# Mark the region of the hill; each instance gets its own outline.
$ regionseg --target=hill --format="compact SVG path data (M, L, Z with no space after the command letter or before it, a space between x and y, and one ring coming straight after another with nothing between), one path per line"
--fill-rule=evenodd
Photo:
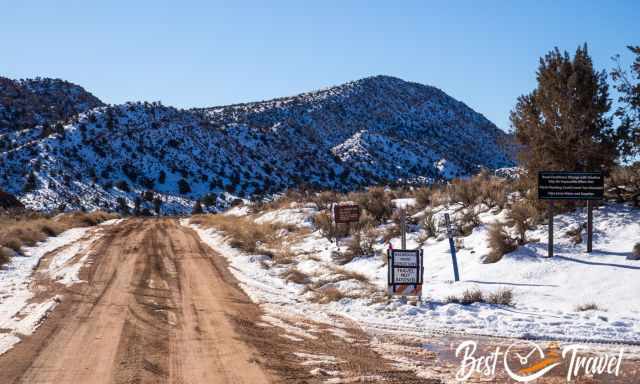
M156 103L129 103L111 106L98 106L78 113L53 130L41 125L24 130L10 129L0 136L0 186L18 196L27 207L48 210L60 207L115 208L119 205L133 206L136 198L141 198L141 207L151 209L154 196L162 197L164 212L184 212L190 210L194 200L207 196L206 203L212 207L222 207L235 198L254 198L305 185L347 191L374 184L405 182L428 182L475 173L480 167L497 168L513 164L504 145L509 137L483 116L436 88L385 76L377 76L318 91L280 99L227 106L181 110ZM70 109L80 110L85 105L81 103Z
M104 104L97 98L80 86L59 79L41 78L21 80L16 80L0 77L0 134L34 127L38 125L52 125L58 122L63 122L79 113Z

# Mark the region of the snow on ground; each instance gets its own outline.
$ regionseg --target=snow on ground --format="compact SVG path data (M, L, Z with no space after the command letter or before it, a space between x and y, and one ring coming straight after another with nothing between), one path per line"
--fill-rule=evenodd
M249 212L249 206L243 205L241 206L236 206L229 209L224 212L223 215L228 216L244 216L248 214Z
M59 283L68 286L81 282L79 275L80 270L84 265L90 254L89 249L94 242L102 236L99 233L89 239L75 242L55 254L48 267L47 271L51 277ZM76 256L81 254L82 256L77 260L73 260Z
M232 272L252 299L275 313L294 313L319 321L330 321L330 314L342 315L370 329L396 330L424 334L430 332L450 332L494 336L552 339L576 342L613 342L640 344L640 262L627 260L635 242L640 241L640 210L621 204L608 204L594 210L594 252L587 255L585 242L574 245L566 233L586 221L586 211L582 209L568 214L557 215L555 221L555 258L546 258L546 225L527 232L527 238L538 240L520 247L495 264L482 264L482 257L488 253L487 237L488 223L505 220L506 211L480 213L481 225L457 242L463 246L458 252L461 281L454 284L448 240L441 234L436 238L430 238L423 243L425 272L423 291L425 301L415 306L395 300L388 303L371 301L361 283L353 279L331 283L339 290L359 295L326 304L310 302L310 294L303 285L285 281L280 275L289 267L274 265L266 269L261 263L270 260L264 256L245 254L229 246L223 234L213 230L192 226L204 241L229 260ZM298 256L296 268L309 275L313 282L331 275L337 266L332 260L332 254L339 248L315 231L291 247ZM376 256L357 258L339 268L364 274L380 292L386 288L387 268L381 255L388 245L378 242ZM481 290L485 295L500 289L510 289L513 293L513 306L507 306L479 303L468 305L448 303L447 297L475 289ZM416 248L424 234L419 231L407 235L408 248ZM259 216L263 219L288 216L287 210L280 210ZM454 213L456 206L435 208L437 221L446 212ZM599 307L595 310L578 311L576 307L593 303ZM399 247L400 239L391 239L393 247Z
M266 212L255 219L255 222L259 224L269 223L276 224L286 224L295 225L301 227L313 227L312 218L314 213L316 212L315 205L298 207L294 204L292 208L277 209L277 210Z
M125 221L126 219L119 218L117 219L113 219L107 220L99 224L99 225L103 226L116 225L121 223Z
M416 199L414 198L400 198L392 200L392 202L394 206L400 209L406 209L408 208L416 205Z
M51 237L35 246L23 248L23 255L18 255L12 258L10 262L0 269L0 354L4 353L21 340L19 336L32 334L46 316L57 304L59 298L55 297L40 303L29 303L34 296L29 286L33 272L42 257L48 253L62 248L63 250L55 255L49 268L49 272L53 278L58 279L63 284L69 285L78 281L77 273L82 264L71 264L67 263L77 254L86 249L91 242L96 239L80 241L92 229L87 227L70 229L55 237ZM82 257L82 263L86 257Z

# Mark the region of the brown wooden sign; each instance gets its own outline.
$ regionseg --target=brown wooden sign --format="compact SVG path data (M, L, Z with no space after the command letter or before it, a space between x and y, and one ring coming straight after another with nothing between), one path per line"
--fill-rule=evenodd
M334 205L333 211L335 223L348 223L360 221L359 220L361 212L359 205L349 204L342 204L340 205Z

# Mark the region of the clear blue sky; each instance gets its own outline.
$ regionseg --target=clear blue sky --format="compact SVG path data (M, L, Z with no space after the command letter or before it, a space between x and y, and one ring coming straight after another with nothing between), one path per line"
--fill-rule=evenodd
M80 84L108 103L118 103L131 100L157 100L180 107L207 106L266 99L294 94L372 75L384 74L436 86L482 113L502 128L509 128L508 115L518 95L530 91L535 85L535 72L539 57L555 46L572 51L583 42L588 42L596 67L610 69L612 55L624 52L627 44L640 45L640 1L345 1L275 1L271 2L165 1L20 1L0 0L0 75L12 78L43 76L61 78Z

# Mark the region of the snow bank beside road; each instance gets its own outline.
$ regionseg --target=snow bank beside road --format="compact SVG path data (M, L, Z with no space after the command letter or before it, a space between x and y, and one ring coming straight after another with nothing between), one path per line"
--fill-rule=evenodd
M4 353L20 341L20 336L32 334L42 321L57 303L56 297L41 303L29 303L34 296L29 286L34 269L44 255L71 244L71 246L55 256L48 270L54 278L59 277L62 283L69 284L77 281L77 271L80 267L69 266L65 263L87 247L86 242L76 243L90 231L92 227L83 227L70 229L35 246L23 248L24 256L16 256L0 270L0 327L3 331L0 335L0 354Z
M469 236L462 238L463 248L457 252L462 282L454 283L448 242L444 237L431 238L422 245L425 257L424 304L414 306L395 301L388 303L372 303L366 295L352 298L348 297L323 305L310 302L303 285L285 281L281 275L285 267L276 266L266 269L260 265L261 255L247 255L229 246L223 235L215 231L194 227L204 241L226 257L231 264L231 269L252 299L258 302L279 306L280 310L291 311L313 318L336 314L347 316L367 328L414 332L447 331L494 336L537 338L576 341L640 343L640 263L625 259L636 241L640 241L640 211L627 206L613 204L594 210L594 254L585 254L585 244L573 244L566 232L585 221L586 213L582 210L556 217L556 258L546 259L546 226L541 226L527 233L528 238L540 240L520 247L495 264L482 264L482 258L488 251L487 239L488 223L504 220L505 212L486 212L480 215L481 224ZM337 267L331 256L338 248L314 231L290 247L296 255L296 268L315 279ZM480 303L469 305L447 303L449 296L477 289L486 294L502 289L511 289L514 296L513 307ZM386 266L379 257L359 257L340 267L366 276L378 290L386 288ZM353 280L337 282L334 287L351 292L359 292ZM418 247L422 231L408 234L408 248ZM579 311L578 306L595 303L599 309ZM375 247L382 252L387 245L379 243ZM390 242L398 248L400 240L396 238Z

